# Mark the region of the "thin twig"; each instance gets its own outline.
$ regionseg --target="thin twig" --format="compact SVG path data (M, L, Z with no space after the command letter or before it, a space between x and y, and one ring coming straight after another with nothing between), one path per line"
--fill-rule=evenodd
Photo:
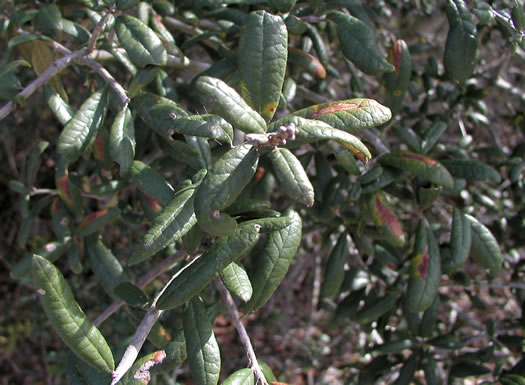
M53 62L45 71L22 90L14 99L16 100L20 98L24 100L30 96L38 89L47 83L52 78L86 53L86 49L82 49L71 53ZM3 106L0 110L0 121L4 119L8 114L16 109L16 102L10 101Z
M56 195L58 194L57 190L53 189L41 188L33 188L29 193L30 196L41 195Z
M88 46L87 51L88 54L94 50L99 35L105 25L106 24L109 17L110 13L106 13L95 27L93 30L92 34L88 42Z
M136 281L136 285L140 288L144 288L148 285L161 274L168 270L176 263L186 257L186 251L177 251L177 252L164 260L143 276ZM119 299L115 301L98 316L93 322L97 327L114 313L123 305L124 305L124 301Z
M256 380L256 384L269 385L259 365L253 348L250 339L244 326L241 321L237 307L231 295L228 290L224 285L219 276L215 280L215 284L220 294L228 309L238 333L241 342L247 353L252 370Z
M177 272L172 277L157 294L153 300L146 314L137 329L130 343L127 347L122 358L117 367L112 374L112 381L110 385L114 385L120 381L120 380L132 366L135 361L142 346L146 338L157 321L160 316L162 315L163 311L156 308L156 304L158 300L169 286L183 271L194 263L199 258L197 258Z

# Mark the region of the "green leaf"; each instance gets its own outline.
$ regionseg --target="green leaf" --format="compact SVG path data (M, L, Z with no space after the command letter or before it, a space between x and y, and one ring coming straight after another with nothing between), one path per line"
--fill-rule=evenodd
M372 195L369 200L368 207L372 218L380 233L384 236L387 241L395 246L402 246L405 242L405 238L401 224L397 216L392 209L385 195L382 191L378 191Z
M345 273L344 267L350 255L349 251L348 236L345 231L339 238L328 258L321 288L321 297L333 297L338 294L344 279Z
M49 85L44 85L44 97L49 107L57 119L61 124L66 125L71 119L74 115L74 111L72 107L64 101L60 95L55 91L53 87Z
M107 93L105 89L94 93L82 104L80 108L66 125L59 136L57 144L57 152L69 163L75 162L81 154L88 155L91 151L94 141L103 122L107 111Z
M188 116L188 113L172 100L147 92L143 92L132 98L131 103L132 107L137 110L138 114L147 125L163 138L171 139L171 135L174 133L173 126L173 120L179 118Z
M267 127L264 118L251 108L246 103L236 91L221 80L216 78L205 76L200 76L195 85L197 90L208 102L210 106L215 112L223 117L236 128L247 133L265 133Z
M227 266L224 270L220 272L220 276L222 281L226 287L231 293L235 295L241 299L245 302L249 301L252 295L253 291L248 275L244 269L239 263L233 262Z
M134 161L130 170L129 176L131 183L135 184L138 189L154 198L159 200L164 205L168 203L172 198L174 194L173 187L161 176L159 172L147 165L137 160Z
M154 80L161 69L156 66L149 65L144 68L139 70L133 78L128 87L128 96L131 98L135 97L139 92Z
M74 298L70 288L59 270L50 262L46 259L34 254L32 265L33 283L43 293L40 297L41 303L51 323L61 338L76 355L95 368L108 372L114 370L114 362L111 350L101 333L86 316Z
M229 376L221 385L254 385L255 381L253 371L251 368L245 368L236 371Z
M269 233L265 247L261 254L257 258L257 264L251 280L254 294L246 306L247 311L255 311L264 305L275 291L285 276L299 247L302 235L302 220L298 213L292 210L288 210L284 216L293 220L288 227Z
M46 141L40 141L36 147L32 150L27 160L25 171L25 179L27 186L33 186L37 170L38 162L42 153L46 150L50 143Z
M56 4L50 4L40 8L38 16L41 27L47 30L54 30L61 31L63 27L62 21L62 16L59 9Z
M476 181L485 180L492 181L497 183L501 183L501 176L495 169L477 160L465 159L457 159L455 160L442 160L441 164L446 167L452 176L468 180Z
M364 306L354 315L354 319L357 323L362 324L368 324L376 320L383 315L390 311L395 305L397 301L398 295L397 293L389 293L382 297L365 300Z
M269 127L269 131L273 132L277 131L279 127L292 124L296 126L297 132L295 139L288 142L292 146L326 140L335 140L364 163L372 157L367 147L355 136L343 130L334 128L327 123L321 121L303 118L298 116L289 116L272 123Z
M123 268L119 261L113 254L111 250L105 245L101 239L98 239L98 235L87 237L86 242L86 249L91 270L94 272L96 277L108 295L115 297L114 289L119 284L130 279L129 275L127 273Z
M378 48L375 31L362 21L350 15L340 12L328 12L327 19L334 21L337 25L338 36L344 56L354 63L360 70L370 75L377 75L383 72L390 72L395 70L394 66L387 62L383 55Z
M303 51L296 48L290 47L288 54L288 61L289 63L297 65L307 72L311 74L320 79L325 79L327 74L325 68L318 59L314 56L308 53Z
M288 196L294 199L301 201L309 207L313 206L314 200L314 190L306 172L298 159L287 148L276 148L271 152L270 157L275 174L277 178L281 183L281 187Z
M438 293L435 298L431 306L426 309L423 315L420 328L420 335L425 338L430 338L433 334L436 329L436 324L438 319L439 313L440 298Z
M297 111L291 114L291 116L296 116L308 119L315 119L326 123L335 128L351 133L355 133L362 129L369 128L380 125L389 121L392 116L390 109L371 99L359 98L325 103L311 106Z
M430 128L426 131L422 139L421 146L421 153L426 154L430 152L438 141L447 128L448 127L446 123L438 120L434 122Z
M462 267L467 260L470 253L472 238L472 234L471 225L467 217L459 209L455 208L453 210L453 217L450 244L451 259L445 261L445 268L448 270L455 270Z
M423 365L423 369L424 371L426 383L429 385L441 385L441 378L438 365L436 361L432 356L428 355L426 361Z
M448 0L447 11L447 16L450 28L447 37L444 56L445 74L452 80L461 83L467 80L473 73L477 62L479 51L479 40L478 42L476 27L467 6L463 0Z
M190 230L194 226L197 221L194 211L194 195L197 185L192 185L177 192L175 195L154 220L152 227L146 233L143 238L141 249L132 255L129 261L130 265L136 264L143 261L161 250L168 245L178 240Z
M244 100L267 121L271 120L278 106L285 75L288 52L288 35L285 23L280 16L275 16L265 11L254 11L247 16L241 31L238 55L238 62L241 80L241 93Z
M127 281L123 281L113 287L113 292L116 296L127 304L131 306L143 306L148 303L149 299L145 293L131 282Z
M242 256L256 241L259 235L259 226L252 224L240 224L232 234L228 236L219 238L204 254L194 261L186 268L173 280L160 297L157 303L158 308L164 310L171 309L181 305L196 295L203 289L225 268L230 264Z
M488 228L477 220L477 219L469 215L465 215L471 226L472 232L471 253L479 264L497 274L501 270L503 258L500 248L497 241Z
M385 73L384 78L387 94L386 105L390 107L394 116L401 110L404 98L410 82L412 69L412 61L408 47L404 40L396 40L392 46L391 61L396 71Z
M391 152L393 153L388 153L377 160L383 165L396 168L413 174L421 179L426 180L441 186L451 188L453 187L453 178L444 166L437 161L429 157L411 152Z
M201 115L194 115L178 118L173 121L173 128L175 132L186 135L190 135L214 139L226 143L231 144L233 140L233 128L231 124L218 115L208 114Z
M167 53L160 39L153 30L136 18L129 15L121 15L116 18L115 25L115 30L119 40L129 56L131 60L136 66L141 68L151 64L161 66L167 64Z
M111 127L110 140L110 153L111 157L120 167L120 176L123 177L127 176L131 168L135 155L135 147L136 143L135 138L135 130L132 116L130 111L127 107L117 113Z
M438 291L441 275L441 264L438 246L433 233L424 220L420 220L416 233L416 237L413 255L411 260L410 277L408 284L406 300L406 306L409 311L418 312L426 310L433 303Z
M258 154L255 148L247 143L233 148L221 157L208 172L197 190L195 198L195 213L200 226L207 232L212 235L219 236L230 234L235 230L236 222L232 217L222 211L233 203L255 174L258 162Z
M86 236L94 233L102 229L103 227L112 223L120 216L120 210L114 206L110 208L105 208L90 214L81 222L77 230L76 235L81 236Z
M404 363L400 371L398 378L393 383L393 385L409 385L414 377L415 372L418 367L419 355L419 350L414 350L408 359Z
M196 385L214 385L218 383L220 373L221 361L219 347L217 343L213 332L212 325L208 318L206 310L200 299L196 297L191 300L185 310L183 323L186 342L186 348L191 375Z
M166 353L166 359L159 365L158 365L151 369L153 374L164 372L171 372L180 365L187 359L186 342L183 330L179 330L173 337L172 341L165 346L164 350Z

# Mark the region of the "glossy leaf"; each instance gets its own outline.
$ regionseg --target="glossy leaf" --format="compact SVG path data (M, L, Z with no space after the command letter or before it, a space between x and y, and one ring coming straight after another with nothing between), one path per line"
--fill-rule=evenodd
M269 233L265 247L262 252L257 258L257 265L251 279L253 289L253 293L252 297L246 306L247 311L254 311L263 306L269 299L284 278L293 260L301 241L302 233L302 221L298 213L292 210L288 210L284 216L292 220L290 225L280 230Z
M82 104L80 108L64 127L58 139L57 146L57 152L69 163L75 162L81 154L88 155L90 153L99 130L103 123L107 109L107 93L105 89L94 93Z
M228 236L219 238L205 253L193 262L173 280L158 300L157 307L164 310L171 309L183 304L196 295L205 287L223 270L231 263L240 258L247 249L253 245L258 238L259 234L259 226L252 224L240 224L232 234Z
M114 369L114 362L112 353L103 336L86 316L74 298L70 288L61 273L51 262L40 256L34 254L32 265L33 281L35 286L43 292L40 298L43 307L48 317L58 334L76 355L95 368L108 372Z
M226 287L231 293L235 295L241 299L245 302L249 301L252 295L253 291L249 278L247 273L242 266L235 262L228 265L225 269L220 272L220 276L222 281Z
M154 80L161 69L157 66L149 65L144 68L139 70L133 78L128 87L128 96L131 98L135 97L139 92Z
M384 72L390 72L395 70L394 66L387 62L384 56L378 48L377 41L374 30L370 28L367 24L352 16L341 12L329 12L326 17L337 24L338 37L344 56L354 63L360 70L370 75L377 75Z
M174 132L173 127L173 120L179 118L188 116L188 113L172 100L147 92L143 92L132 98L131 103L132 107L137 110L138 113L144 122L158 134L163 137L169 139Z
M159 37L146 25L136 18L129 15L121 15L116 18L115 25L115 30L119 40L129 56L132 62L138 67L144 67L151 64L161 66L167 64L167 53Z
M91 270L92 270L100 283L108 295L115 297L114 289L119 284L130 279L129 276L122 266L118 259L114 256L112 252L97 235L86 238L86 250Z
M109 208L105 208L92 213L87 216L80 224L77 230L76 234L80 236L86 236L94 233L101 230L103 227L112 223L120 216L120 209L113 207Z
M215 112L223 117L236 128L247 133L265 133L267 128L264 118L251 108L241 97L236 91L221 80L216 78L205 76L201 76L196 82L195 87L207 101L210 106Z
M221 385L254 385L255 381L253 371L251 368L245 368L237 371L231 374Z
M44 85L44 97L49 107L57 119L61 124L66 125L71 119L74 115L75 112L71 106L65 102L60 95L49 85Z
M130 110L127 107L117 113L111 127L110 140L110 153L112 160L119 164L121 177L127 176L132 165L135 155L135 147L136 143L135 138L135 130L133 121Z
M299 110L291 114L291 116L297 116L302 118L319 120L326 123L335 128L351 133L355 133L363 129L380 125L389 121L392 116L390 109L371 99L359 98L332 102L315 105Z
M441 275L441 263L438 246L433 233L424 220L420 220L416 232L416 238L410 269L410 278L408 284L406 300L406 306L409 311L418 312L426 310L433 303L438 291Z
M333 297L338 294L344 279L345 273L344 267L350 255L349 251L348 236L346 233L342 233L328 258L321 288L321 297Z
M231 144L233 140L233 128L231 124L218 115L208 114L201 115L195 115L174 119L172 128L175 132L186 135L190 135L204 137L217 140L226 143Z
M486 180L500 183L501 179L500 174L492 167L476 160L466 159L456 159L454 160L445 160L441 161L441 164L446 167L450 174L457 178L475 181Z
M396 115L401 110L404 97L410 83L412 68L412 61L408 47L404 40L396 40L392 46L391 55L390 59L396 71L388 72L384 75L385 86L387 93L386 105L390 107L392 115Z
M144 306L149 300L145 293L139 288L129 281L123 281L114 286L113 291L116 297L122 300L127 304L131 306Z
M405 242L405 236L399 220L397 216L394 212L386 198L385 194L381 192L377 192L370 196L369 203L369 208L372 219L382 235L386 237L386 240L396 246L402 246Z
M394 152L386 154L379 159L380 163L387 166L392 167L411 173L421 179L427 180L440 186L451 188L453 187L453 178L444 166L437 161L429 157L411 152Z
M260 226L260 233L270 233L276 231L281 230L289 226L293 223L293 219L288 216L282 216L278 217L259 218L244 222L243 224L251 223L256 224Z
M459 209L455 208L453 210L453 217L450 244L451 259L446 261L445 262L446 269L454 270L460 268L464 265L467 260L470 253L472 238L472 234L471 225L466 215L462 213Z
M200 299L196 297L189 302L184 313L184 333L186 341L186 348L191 375L196 385L214 385L218 383L220 372L221 362L220 351L214 335L212 325L208 318L206 310Z
M258 155L256 150L252 145L244 144L233 148L221 157L208 172L197 190L195 198L195 213L200 226L207 232L212 235L219 236L230 234L236 229L236 221L230 216L222 211L233 203L254 175L257 168L258 160Z
M288 143L292 146L326 140L335 140L342 146L365 164L372 157L370 152L366 146L355 136L343 130L334 128L328 124L321 121L308 119L296 116L289 116L272 123L269 127L269 132L275 132L280 126L293 124L297 129L296 138Z
M153 224L144 236L140 250L133 254L129 261L131 265L141 262L161 250L168 245L178 240L190 230L194 226L197 221L194 211L194 195L196 187L194 184L177 192L175 195L154 220Z
M473 73L478 60L479 48L479 40L478 42L476 27L467 6L463 0L448 0L447 11L447 16L449 24L449 30L445 47L444 62L446 75L452 80L461 83L467 80Z
M159 172L147 165L137 160L134 161L130 170L129 176L131 183L137 186L138 189L154 198L159 200L164 205L168 203L172 198L174 194L173 187L161 176Z
M253 11L246 18L240 36L238 56L238 62L241 80L241 94L246 103L268 121L273 117L278 106L285 75L288 52L288 33L283 19L279 16L275 16L265 11Z
M270 157L275 174L280 183L280 186L288 196L305 204L310 208L314 202L314 190L306 172L298 159L287 148L276 148L271 152Z
M503 258L499 245L497 241L489 229L475 218L469 215L465 215L471 226L472 232L471 253L478 263L492 272L497 273L501 270Z

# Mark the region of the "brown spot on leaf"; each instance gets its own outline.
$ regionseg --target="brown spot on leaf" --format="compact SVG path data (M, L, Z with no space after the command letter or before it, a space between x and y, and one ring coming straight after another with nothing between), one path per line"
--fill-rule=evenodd
M104 160L104 143L102 135L100 135L96 137L94 147L94 158L98 160Z
M438 162L435 160L429 157L414 153L403 153L398 156L402 158L414 159L422 162L431 166L435 166Z
M359 104L353 103L341 102L343 103L334 103L322 108L316 112L315 112L308 118L313 119L314 119L319 117L323 115L340 112L353 110L357 108L359 108Z
M429 261L428 246L425 249L417 268L419 275L425 280L428 274Z
M377 214L377 217L382 225L388 226L394 235L399 238L403 236L402 228L398 219L396 215L390 211L390 209L384 204L379 196L376 196L375 201L376 210Z
M392 48L392 58L393 64L395 68L396 75L399 75L401 63L402 55L403 41L401 40L396 40L393 45Z
M262 167L258 167L255 176L255 181L256 183L260 181L263 177L265 174L265 169Z
M82 228L86 226L94 221L99 218L102 217L107 214L108 210L108 208L104 208L104 209L97 211L89 215L88 216L80 225L80 228Z
M58 181L58 188L62 193L62 198L69 202L69 203L73 203L73 201L71 193L69 186L69 180L67 175L63 175Z

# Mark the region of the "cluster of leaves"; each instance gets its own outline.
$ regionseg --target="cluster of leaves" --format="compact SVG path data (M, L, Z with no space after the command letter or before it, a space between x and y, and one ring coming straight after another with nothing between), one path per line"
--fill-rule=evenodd
M298 258L310 258L303 239L320 234L323 269L319 306L337 326L354 325L365 335L362 361L349 364L347 383L365 384L392 378L397 385L419 380L415 373L421 369L428 384L439 384L445 379L482 376L488 381L524 384L523 357L509 352L521 343L514 331L523 325L517 314L487 314L481 329L470 330L480 323L463 309L456 321L458 298L465 294L479 310L508 294L507 286L516 284L515 301L521 306L525 292L521 286L523 238L525 147L521 133L490 121L494 112L486 101L489 86L523 103L523 97L497 73L511 60L523 60L525 14L521 1L467 6L463 0L414 2L380 1L370 6L358 0L195 1L191 2L82 0L81 4L50 3L34 9L27 1L4 2L2 32L9 40L0 71L0 98L6 100L0 118L13 123L22 114L32 92L41 87L46 106L63 127L36 145L27 158L22 177L8 184L20 197L20 214L11 277L37 289L46 315L64 342L74 353L63 370L72 384L154 383L186 361L195 384L216 385L221 377L221 357L212 322L223 310L217 291L223 283L246 315L265 306ZM101 305L117 301L92 323L76 300L68 281L84 286L96 281L107 294ZM222 374L225 384L253 384L256 380L277 381L268 365ZM434 42L418 40L416 24L446 16L449 31ZM97 327L124 303L125 309L106 322L108 341ZM416 20L391 33L387 20ZM39 160L47 152L55 173L43 172ZM33 234L36 221L50 224L46 236ZM136 351L130 362L115 367L114 357L129 359L128 343ZM508 103L517 128L524 113ZM494 37L506 45L490 56ZM172 277L163 287L158 277L167 271ZM143 356L134 361L147 335ZM153 320L141 341L142 326ZM37 80L22 87L23 80L37 76ZM365 97L373 92L381 102ZM129 329L117 326L123 320Z

